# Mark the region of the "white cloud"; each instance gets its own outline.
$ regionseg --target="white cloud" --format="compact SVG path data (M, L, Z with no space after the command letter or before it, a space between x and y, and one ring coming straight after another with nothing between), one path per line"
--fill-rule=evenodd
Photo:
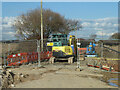
M107 39L114 33L118 32L118 18L114 17L113 18L107 17L107 18L93 19L78 19L76 20L80 20L81 23L83 27L81 31L78 31L79 35L78 33L79 37L78 35L79 38L83 36L86 37L88 37L92 34L97 34L97 37L100 38L101 38L101 37L103 33L103 36Z
M0 29L0 30L2 34L2 39L7 39L5 40L11 39L15 39L14 34L15 36L15 32L13 28L14 20L17 18L15 17L6 17L2 18L2 27L1 25L2 29Z
M11 35L15 35L15 32L7 32L7 34Z
M114 27L118 27L118 24L113 24Z
M99 31L103 31L103 28L96 28L98 27L94 28L94 30Z
M106 35L110 36L114 34L115 33L109 33Z
M17 18L13 17L4 17L6 18L2 18L2 24L3 28L13 27L11 26L14 24L14 20Z
M107 34L100 31L99 31L95 34L101 36L105 35Z
M99 30L96 34L96 35L103 36L110 36L114 34L115 33L107 33L100 31Z
M118 25L118 18L103 18L99 19L78 19L76 20L80 20L83 27L83 31L84 29L87 30L89 29L90 31L90 29L95 31L96 30L102 30L106 32L107 30L107 32L110 31L115 31L119 29L117 29Z
M86 27L90 26L90 23L89 22L86 22L82 23L83 28L84 27Z
M97 27L98 25L99 27L99 23L97 22L93 25Z

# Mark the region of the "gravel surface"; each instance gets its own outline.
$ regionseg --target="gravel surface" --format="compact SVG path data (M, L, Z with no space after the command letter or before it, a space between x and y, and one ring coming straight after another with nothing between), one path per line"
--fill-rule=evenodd
M106 83L102 81L101 82L103 75L99 73L101 73L101 71L99 69L88 67L85 65L81 65L81 67L82 71L76 71L76 63L70 65L65 62L66 63L58 63L58 62L54 64L46 64L42 63L42 65L45 67L39 68L35 67L35 65L33 65L21 66L20 68L10 69L15 73L22 73L23 75L28 74L28 77L24 78L21 82L15 84L15 88L114 88L116 87L110 86Z

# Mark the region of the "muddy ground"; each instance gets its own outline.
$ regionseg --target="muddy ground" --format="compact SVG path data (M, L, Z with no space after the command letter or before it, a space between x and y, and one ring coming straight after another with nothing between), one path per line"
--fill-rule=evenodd
M108 85L108 84L107 80L112 77L118 77L118 74L113 75L109 73L104 72L97 68L90 67L86 66L85 62L81 62L81 71L77 70L76 69L77 65L76 63L72 64L68 64L67 62L57 62L54 64L50 64L47 62L43 62L41 63L42 67L41 68L37 68L37 64L35 64L23 65L18 68L8 68L13 71L16 75L14 78L14 88L116 88L116 87ZM21 74L25 76L19 80L17 80L17 74ZM109 78L108 76L109 74Z

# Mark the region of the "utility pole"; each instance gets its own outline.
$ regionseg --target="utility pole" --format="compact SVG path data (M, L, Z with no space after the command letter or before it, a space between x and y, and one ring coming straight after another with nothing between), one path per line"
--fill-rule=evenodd
M102 37L101 48L101 58L103 58L103 30L102 32Z
M43 51L43 23L42 10L42 0L41 1L41 51Z
M38 58L38 67L40 67L41 66L40 61L40 40L37 40L37 46Z
M41 53L39 52L43 51L43 26L42 13L42 0L41 1L41 43L40 43L40 39L38 40L37 41L37 46L38 58L38 67L41 67L40 59L40 55ZM41 44L41 51L40 49L40 45ZM39 34L40 36L40 33Z

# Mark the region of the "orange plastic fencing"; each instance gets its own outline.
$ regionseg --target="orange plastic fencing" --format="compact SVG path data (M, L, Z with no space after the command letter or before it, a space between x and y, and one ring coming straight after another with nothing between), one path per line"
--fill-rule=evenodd
M38 53L36 52L32 52L30 53L21 53L10 55L7 56L7 65L9 66L13 66L22 64L27 63L29 63L33 62L31 63L38 61ZM50 59L52 56L52 52L48 51L46 52L40 52L40 57L41 61L45 60L46 59Z
M85 54L87 50L87 48L78 48L79 55L80 54Z

